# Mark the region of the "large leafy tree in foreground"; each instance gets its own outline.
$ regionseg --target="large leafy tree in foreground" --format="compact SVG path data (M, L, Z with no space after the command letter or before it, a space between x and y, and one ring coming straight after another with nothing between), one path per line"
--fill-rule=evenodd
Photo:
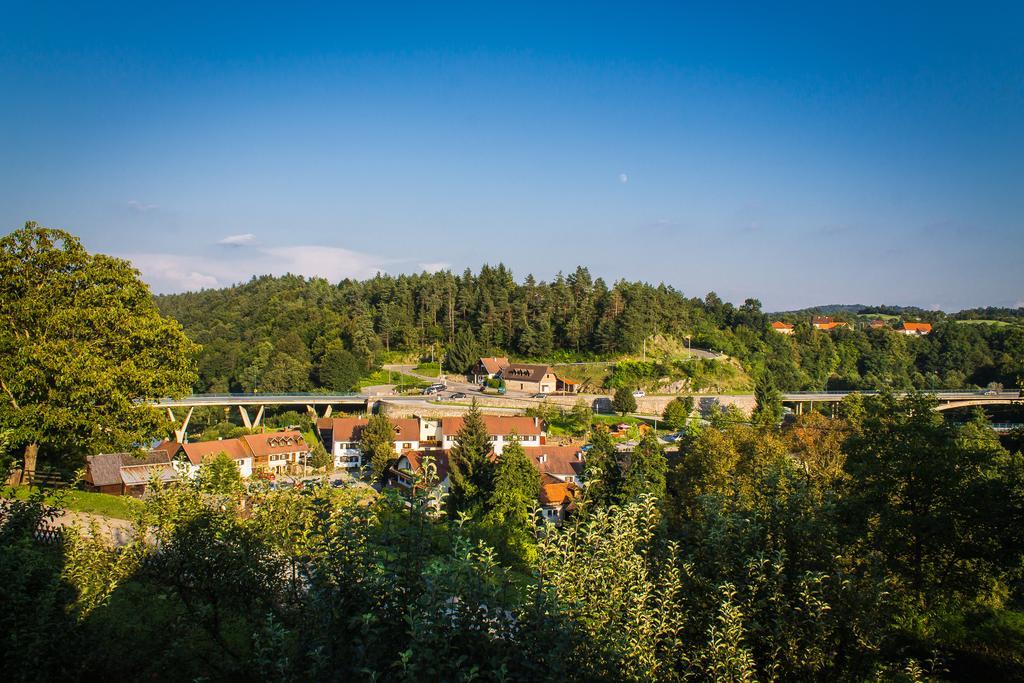
M39 450L60 454L124 448L153 437L165 425L159 411L145 405L143 400L185 394L196 378L193 358L198 348L187 338L176 321L161 316L146 285L128 262L105 255L88 253L72 234L31 224L0 239L0 422L12 431L12 443L24 447L24 472L33 473Z

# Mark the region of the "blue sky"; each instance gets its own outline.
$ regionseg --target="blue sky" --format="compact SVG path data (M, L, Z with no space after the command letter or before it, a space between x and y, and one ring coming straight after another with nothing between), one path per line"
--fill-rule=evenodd
M519 276L546 278L584 263L597 276L667 282L693 296L712 290L731 301L757 296L769 310L841 302L913 304L950 310L979 305L1024 305L1024 11L1020 2L987 5L819 3L770 8L764 3L595 3L338 4L198 3L4 3L0 37L0 230L7 232L30 220L76 232L90 249L130 257L157 292L225 285L261 273L321 274L331 279L505 262Z

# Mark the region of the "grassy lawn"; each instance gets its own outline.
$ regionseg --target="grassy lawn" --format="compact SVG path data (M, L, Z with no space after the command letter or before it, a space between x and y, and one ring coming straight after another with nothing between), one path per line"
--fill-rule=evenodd
M130 519L135 508L139 505L139 501L129 497L82 491L74 489L68 489L64 491L63 507L69 510L94 514L121 519ZM29 499L30 487L26 486L20 486L13 490L13 497L23 500ZM47 490L46 503L54 503L54 497L51 490ZM2 495L7 498L12 497L12 489L8 487L3 489Z
M369 386L389 384L400 385L407 388L416 388L421 389L427 387L428 383L418 378L395 372L389 372L386 370L378 370L370 375L361 379L359 386L362 389Z
M432 376L437 376L439 373L439 363L435 362L424 362L417 365L414 369L415 372L425 375Z
M1010 326L1011 323L1004 321L983 319L977 320L971 319L973 320L959 320L953 321L961 324L986 325L991 325L1003 327L1004 326Z

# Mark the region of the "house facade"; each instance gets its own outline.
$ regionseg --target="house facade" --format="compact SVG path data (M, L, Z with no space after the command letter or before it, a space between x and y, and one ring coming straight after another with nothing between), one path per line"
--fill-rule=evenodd
M538 393L554 393L557 389L557 377L550 366L512 363L500 371L500 377L504 382L508 390Z
M787 323L779 321L775 321L771 323L772 329L776 332L785 335L790 335L794 334L794 325Z
M510 364L508 358L504 357L489 357L485 358L481 358L473 365L468 374L471 382L480 384L487 380L495 377L506 367Z
M482 419L489 436L494 452L499 455L505 446L513 438L517 439L524 447L539 446L544 443L545 433L541 421L535 417L511 416L499 416L483 415ZM457 436L464 424L464 417L445 417L440 420L440 438L442 450L449 450L458 442Z
M903 322L901 327L897 332L910 336L925 336L931 333L932 329L932 325L929 323L913 322Z
M324 418L318 421L318 430L328 451L332 456L336 467L355 471L364 464L363 455L360 446L362 431L370 422L367 418ZM418 450L429 435L422 432L422 421L415 418L391 420L395 433L392 444L397 455L409 450Z

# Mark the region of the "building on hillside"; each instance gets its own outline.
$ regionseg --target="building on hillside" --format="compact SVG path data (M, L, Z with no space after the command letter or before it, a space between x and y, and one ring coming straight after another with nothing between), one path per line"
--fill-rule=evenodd
M830 316L816 316L812 318L812 325L816 330L827 331L832 331L836 329L848 327L848 322L834 321Z
M544 445L545 433L541 421L537 417L483 415L482 419L491 441L494 452L500 454L505 445L514 437L525 447ZM464 423L464 417L443 417L440 422L441 447L446 451L452 448L457 442L457 435Z
M537 393L551 393L557 391L557 377L550 366L512 363L500 371L500 377L505 383L507 390Z
M775 321L771 323L772 329L776 332L781 334L788 335L792 335L794 332L794 325L779 321Z
M281 431L261 434L244 435L240 438L246 451L252 456L252 471L263 470L274 473L283 473L303 468L308 464L309 456L309 449L301 433L297 431Z
M481 358L470 368L469 377L473 383L482 384L485 380L493 378L509 365L509 359L504 357L489 357L485 358Z
M323 418L317 422L317 426L326 448L334 460L335 466L347 469L357 469L363 465L363 457L360 445L362 430L368 425L368 418ZM411 450L418 450L421 446L421 442L426 440L421 433L421 421L416 418L390 420L395 430L393 442L396 454Z
M883 320L879 319L875 319L867 322L866 327L867 329L876 330L883 330L887 328L886 324Z
M932 329L932 325L929 323L913 322L904 322L898 332L910 336L925 336L931 333Z
M163 450L154 450L139 458L129 453L99 454L86 457L85 483L88 490L115 495L125 495L140 496L144 494L148 484L154 477L163 482L177 481L179 477L167 452Z

